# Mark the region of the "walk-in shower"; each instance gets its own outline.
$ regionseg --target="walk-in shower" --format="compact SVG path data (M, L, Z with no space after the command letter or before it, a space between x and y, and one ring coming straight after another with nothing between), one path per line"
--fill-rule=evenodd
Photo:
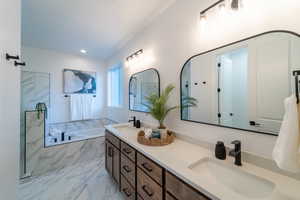
M52 77L50 73L42 73L38 72L22 71L21 76L21 129L20 136L21 140L20 169L20 178L24 178L30 176L34 176L41 172L41 166L45 166L45 162L56 162L55 159L63 163L62 161L49 155L53 152L59 152L58 154L68 151L65 149L72 149L72 151L80 151L81 145L83 145L87 139L93 139L105 136L105 130L104 126L115 123L114 121L104 118L94 119L78 121L72 121L67 119L54 119L64 114L68 117L68 111L63 112L62 110L53 108L58 105L67 109L70 107L70 98L65 98L63 91L59 92L53 92L55 91L59 91L51 88L56 86L54 79L52 83ZM83 141L82 144L78 144L79 141ZM64 122L55 123L58 121L62 121ZM50 166L49 169L54 168Z
M26 157L28 157L28 149L29 143L33 142L37 142L28 138L26 133L26 129L28 130L34 124L28 123L28 121L30 116L34 116L32 114L36 112L36 107L38 103L44 103L50 109L50 74L48 73L33 72L27 71L21 71L21 111L20 115L21 123L21 131L20 136L21 142L20 168L20 172L21 178L26 176L30 176L26 170ZM42 114L43 119L49 117ZM44 132L40 132L40 136L44 134Z

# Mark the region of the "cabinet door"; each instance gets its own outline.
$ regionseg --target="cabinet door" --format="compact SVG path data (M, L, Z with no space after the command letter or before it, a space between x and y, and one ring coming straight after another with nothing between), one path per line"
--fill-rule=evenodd
M113 147L110 143L106 141L106 150L105 159L106 163L105 164L107 172L112 176L113 174Z
M120 183L120 152L116 147L112 146L113 162L113 177L117 183Z

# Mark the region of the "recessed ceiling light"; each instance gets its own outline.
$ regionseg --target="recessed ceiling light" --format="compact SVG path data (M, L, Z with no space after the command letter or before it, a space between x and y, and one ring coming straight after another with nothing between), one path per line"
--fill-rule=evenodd
M87 50L83 49L81 49L80 52L84 54L87 54Z

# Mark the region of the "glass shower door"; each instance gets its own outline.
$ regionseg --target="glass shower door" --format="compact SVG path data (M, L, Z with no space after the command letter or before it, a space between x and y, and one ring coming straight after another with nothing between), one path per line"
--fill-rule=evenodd
M25 117L26 113L35 111L37 103L45 103L48 109L46 118L49 118L50 98L50 74L48 73L33 72L27 71L22 71L21 74L21 111L20 115L21 119L21 129L20 137L21 141L20 169L20 174L21 178L25 177L30 176L30 171L28 171L26 163L28 158L27 152L29 147L26 138L26 126ZM44 136L44 132L38 133Z

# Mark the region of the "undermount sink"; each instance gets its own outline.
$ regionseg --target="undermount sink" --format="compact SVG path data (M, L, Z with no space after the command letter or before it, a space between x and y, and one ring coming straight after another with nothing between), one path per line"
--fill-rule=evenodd
M238 167L229 164L224 161L220 161L212 158L205 158L189 166L190 169L198 174L206 177L213 181L219 183L228 188L234 192L246 197L254 199L259 198L263 198L267 197L271 195L275 188L275 184L269 181L246 172L242 170Z

